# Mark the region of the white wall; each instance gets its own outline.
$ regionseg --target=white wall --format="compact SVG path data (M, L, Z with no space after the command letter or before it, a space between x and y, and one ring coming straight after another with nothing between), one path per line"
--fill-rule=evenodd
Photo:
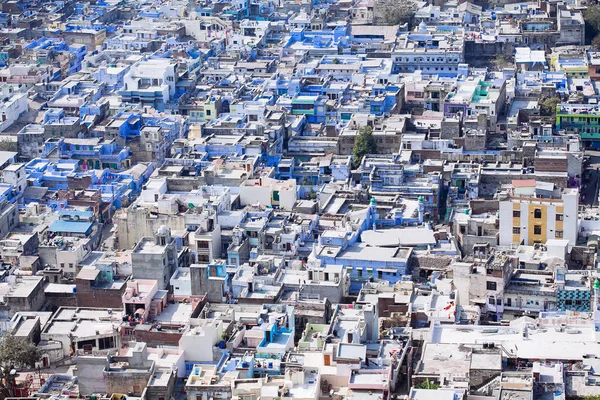
M252 186L242 185L240 188L240 202L242 206L258 203L262 205L271 205L271 194L272 190L270 187L258 186Z
M285 209L290 210L292 209L295 203L297 198L296 194L295 185L293 189L288 189L279 191L280 202L280 207Z
M141 191L140 196L142 203L155 203L155 194L161 195L167 192L167 184L166 179L152 179L148 188Z
M564 212L564 217L563 224L564 234L563 238L569 240L569 247L576 245L578 234L578 217L579 195L577 191L573 191L573 193L563 194Z
M26 93L14 94L6 103L5 103L0 106L0 117L6 118L4 120L0 120L0 132L4 131L12 125L19 117L23 113L28 110L28 99Z
M57 266L61 266L61 264L64 264L64 273L67 274L75 275L77 271L77 267L80 261L82 261L87 254L89 254L89 251L85 250L82 245L78 243L74 249L65 251L57 251L56 256L57 262Z
M213 353L212 348L221 339L222 331L222 324L214 322L201 326L194 326L194 321L190 321L190 330L195 332L195 334L191 334L187 332L181 338L179 342L179 347L184 353L185 360L189 362L202 362L213 361Z
M170 281L173 288L173 294L176 296L187 296L191 295L191 280L189 276L189 268L185 268L188 272L188 276L184 278L179 278L179 279L172 277ZM174 276L177 274L175 272Z
M509 246L512 242L512 216L513 206L511 201L503 201L499 203L499 231L500 237L499 244L502 246Z

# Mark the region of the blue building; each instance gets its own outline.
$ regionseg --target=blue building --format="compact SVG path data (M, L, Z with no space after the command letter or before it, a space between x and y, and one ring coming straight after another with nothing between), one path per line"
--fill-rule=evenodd
M292 99L291 104L291 111L292 115L304 115L309 123L322 123L326 121L326 103L327 99L326 96L306 94L299 94Z
M42 65L51 65L56 57L61 54L66 55L70 61L63 65L61 72L63 76L68 76L81 70L82 66L82 62L87 52L87 47L84 45L75 45L69 46L61 38L51 38L43 37L33 41L23 48L24 53L36 59L36 61Z
M351 279L350 292L357 293L365 282L376 279L388 281L392 284L401 280L408 272L408 265L413 249L408 247L385 247L369 246L358 241L362 232L371 228L375 229L377 223L376 200L372 198L369 207L361 211L352 213L352 218L361 218L362 222L356 231L343 229L335 230L327 230L321 234L318 245L310 256L321 261L322 265L341 265L347 272Z
M83 170L94 169L105 169L122 170L130 167L131 163L130 157L131 155L128 147L121 148L117 146L115 140L104 141L100 138L77 139L63 138L51 138L46 141L44 145L43 158L48 158L54 153L59 159L72 159L80 161L80 165Z
M84 238L89 236L92 232L92 229L94 225L94 216L92 211L65 211L59 211L59 219L53 222L47 230L51 233L59 236L76 237L80 237Z

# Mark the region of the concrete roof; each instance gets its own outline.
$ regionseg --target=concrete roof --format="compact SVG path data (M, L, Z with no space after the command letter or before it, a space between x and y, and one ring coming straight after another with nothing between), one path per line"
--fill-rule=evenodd
M399 229L371 230L365 230L361 235L361 241L371 246L381 246L385 247L390 246L409 246L436 245L436 240L431 229L423 227L418 228L403 228Z

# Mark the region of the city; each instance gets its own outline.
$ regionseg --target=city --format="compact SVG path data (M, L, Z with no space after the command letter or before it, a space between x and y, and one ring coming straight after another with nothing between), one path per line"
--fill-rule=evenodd
M1 0L0 11L0 399L31 400L469 400L600 399L600 5L595 0L196 0Z

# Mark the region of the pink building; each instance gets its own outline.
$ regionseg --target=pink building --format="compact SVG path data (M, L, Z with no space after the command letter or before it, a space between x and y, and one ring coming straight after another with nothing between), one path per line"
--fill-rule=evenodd
M122 297L123 306L125 315L129 317L132 322L144 323L160 313L166 305L166 295L159 295L157 280L137 279L133 279L127 282L127 286Z

